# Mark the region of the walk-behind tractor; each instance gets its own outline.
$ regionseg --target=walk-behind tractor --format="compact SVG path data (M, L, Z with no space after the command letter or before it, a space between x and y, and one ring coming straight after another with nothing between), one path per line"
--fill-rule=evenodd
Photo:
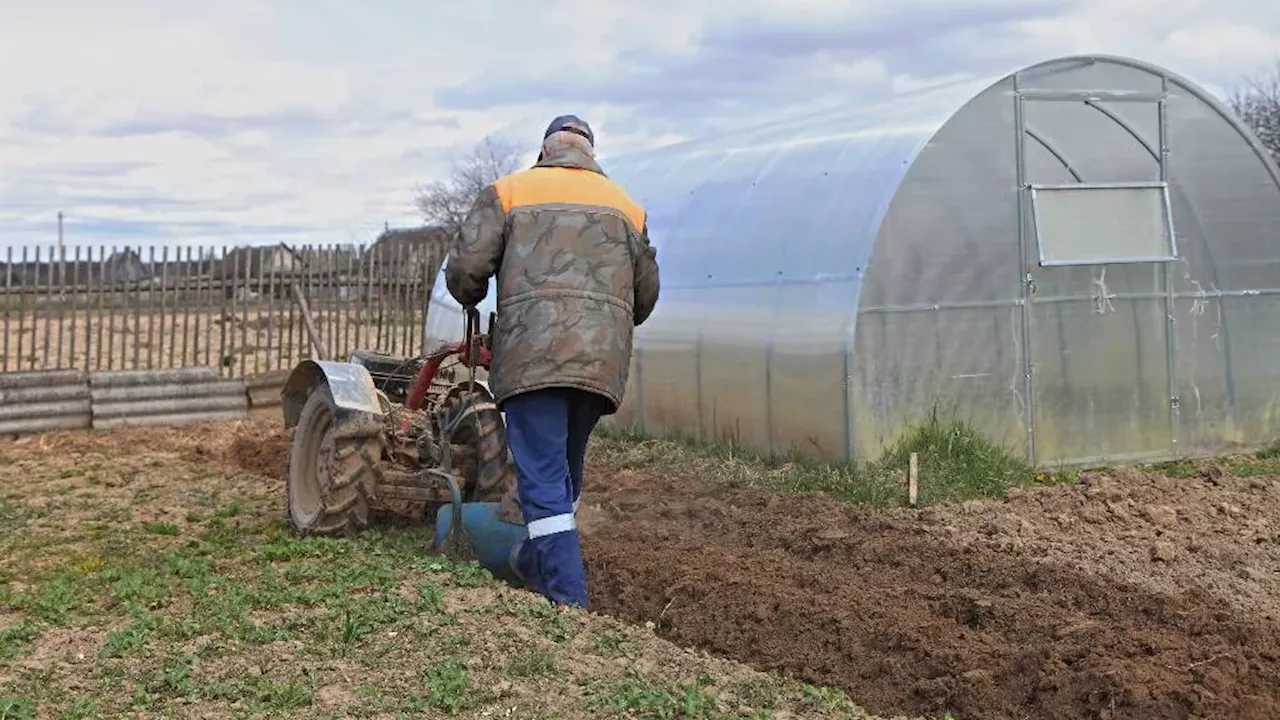
M476 379L476 369L489 369L492 313L487 332L481 334L479 311L467 308L465 338L416 358L400 358L358 350L345 362L306 360L293 370L282 393L285 426L292 434L286 491L287 519L297 535L355 535L368 526L372 514L381 512L426 519L436 515L435 548L459 559L475 559L497 575L515 583L511 562L526 534L515 493L514 468L510 458L503 419L485 383Z

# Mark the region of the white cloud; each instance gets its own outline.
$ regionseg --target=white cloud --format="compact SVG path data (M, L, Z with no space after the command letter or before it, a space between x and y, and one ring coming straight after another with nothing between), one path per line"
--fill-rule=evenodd
M227 153L218 149L210 140L190 132L167 131L156 133L118 137L102 137L89 135L61 136L26 134L23 143L14 145L6 155L5 162L8 170L20 172L37 171L44 165L136 163L151 164L203 164L227 158Z
M1208 83L1230 82L1241 75L1280 58L1280 5L1243 0L1087 0L1078 11L1059 19L1028 21L1022 25L1027 47L1055 54L1080 53L1103 53L1128 55L1166 66L1175 71Z
M244 242L288 235L314 242L369 240L383 224L413 224L412 188L448 168L449 151L498 131L533 145L550 116L577 111L595 125L603 158L828 101L869 102L888 90L906 90L1071 53L1102 52L1149 59L1215 87L1264 69L1280 54L1280 5L1249 0L1062 0L995 0L966 3L986 16L1020 15L994 39L989 25L945 27L928 21L954 11L953 0L913 0L895 5L869 0L653 0L648 3L488 0L446 4L385 0L231 0L213 4L188 0L48 0L42 3L0 0L0 186L0 236L6 244L51 241L57 210L67 211L69 239L92 244L118 241L93 235L105 223L133 223L139 240L152 236L174 242ZM443 107L438 103L460 84L505 80L517 91L527 83L564 92L508 98L503 106ZM791 32L775 46L748 47L749 67L725 50L742 29ZM702 64L708 41L716 44L721 63ZM824 41L820 51L805 51L805 33Z
M12 121L16 111L43 106L72 128L88 129L142 117L157 120L196 116L215 118L244 118L287 112L333 112L351 97L349 73L342 67L317 67L289 61L246 56L235 45L228 32L206 19L184 19L166 23L110 24L80 27L64 18L4 22L0 32L0 65L24 69L19 73L6 73L2 116Z
M1170 53L1188 62L1216 64L1225 67L1249 67L1280 60L1280 47L1277 43L1277 33L1241 24L1220 22L1190 27L1180 28L1169 35L1164 44Z

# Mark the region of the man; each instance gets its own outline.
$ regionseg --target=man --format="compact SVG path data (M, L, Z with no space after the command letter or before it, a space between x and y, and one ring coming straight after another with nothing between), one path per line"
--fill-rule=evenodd
M650 317L660 293L656 251L649 243L645 210L604 173L594 158L594 135L588 124L571 114L554 119L546 130L536 165L499 179L484 190L474 204L449 255L445 279L450 292L462 306L476 305L486 297L489 279L497 274L497 318L493 334L489 386L506 417L508 439L516 466L518 496L529 535L516 557L519 572L554 604L587 607L586 579L575 516L583 482L583 467L588 439L600 417L617 412L628 380L634 328Z

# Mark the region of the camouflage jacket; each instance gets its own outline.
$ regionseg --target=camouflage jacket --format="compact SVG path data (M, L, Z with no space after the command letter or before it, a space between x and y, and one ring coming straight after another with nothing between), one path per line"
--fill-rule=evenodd
M449 291L463 306L477 304L486 297L490 276L497 275L497 318L491 339L493 358L488 381L499 407L514 394L550 387L575 387L598 393L609 400L614 413L623 400L630 367L634 327L643 323L653 311L660 291L656 251L649 243L645 210L605 174L593 159L571 148L539 161L534 167L505 176L486 188L477 198L447 259L446 280Z

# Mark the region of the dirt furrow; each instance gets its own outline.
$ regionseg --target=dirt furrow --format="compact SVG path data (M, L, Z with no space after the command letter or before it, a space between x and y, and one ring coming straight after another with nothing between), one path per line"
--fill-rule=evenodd
M968 512L930 511L924 515L858 509L813 496L779 496L742 488L704 486L687 478L662 478L598 469L588 502L600 508L587 542L593 609L637 622L654 621L666 637L773 670L787 671L814 682L840 686L868 710L881 714L954 712L958 718L1271 718L1280 712L1280 645L1274 620L1244 612L1190 579L1174 592L1076 561L1052 543L1010 539L989 531L992 521L1016 534L1022 523L1007 520L1018 504L993 504ZM1023 504L1028 524L1044 524L1028 509L1041 504ZM1099 554L1082 544L1077 552Z

